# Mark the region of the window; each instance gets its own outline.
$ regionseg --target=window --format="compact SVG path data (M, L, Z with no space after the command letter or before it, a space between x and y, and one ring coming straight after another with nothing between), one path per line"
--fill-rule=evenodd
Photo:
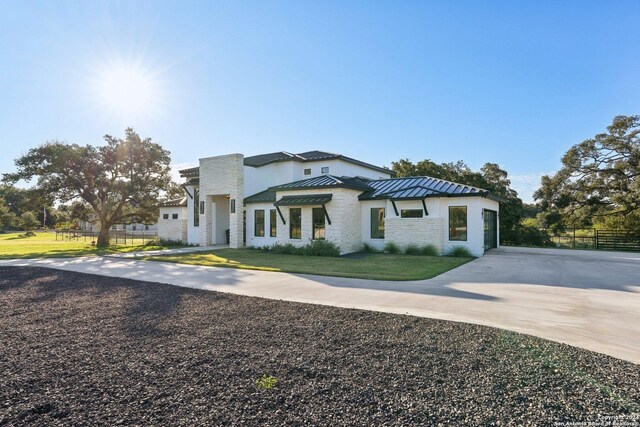
M467 241L467 206L449 206L449 241Z
M234 214L235 212L236 214L236 201L235 199L231 199L230 202L230 213Z
M306 168L305 170L304 168L304 175L311 175L311 170L310 168Z
M194 188L193 209L193 223L194 227L198 227L199 225L199 204L200 206L199 199L199 190L195 189Z
M371 208L371 239L384 239L385 223L385 208Z
M290 225L290 239L301 239L301 208L289 208L290 219L289 217Z
M200 214L204 214L205 212L205 202L203 201L198 202L200 203Z
M163 219L169 219L169 214L163 214Z
M324 240L326 236L325 218L324 209L322 208L312 208L312 239Z
M265 233L265 213L264 209L254 210L254 235L257 237L264 237Z
M148 230L149 230L149 225L146 224L145 227L145 231Z
M277 237L277 222L276 209L271 209L270 212L270 237Z
M134 232L137 228L137 225L135 224L132 225L132 229Z
M321 173L325 174L328 173L329 173L329 167L322 167L321 169Z
M401 210L401 218L422 218L424 213L422 209L404 209L406 210Z
M176 213L172 214L172 219L178 219L178 215L179 214Z

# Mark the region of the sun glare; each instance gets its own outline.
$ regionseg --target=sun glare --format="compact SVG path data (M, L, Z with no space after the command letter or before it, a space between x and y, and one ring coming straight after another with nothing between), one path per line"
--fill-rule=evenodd
M128 120L153 117L157 112L162 100L160 84L154 73L138 64L130 64L119 62L108 64L103 64L95 75L92 83L95 100L99 105L102 112L114 118Z

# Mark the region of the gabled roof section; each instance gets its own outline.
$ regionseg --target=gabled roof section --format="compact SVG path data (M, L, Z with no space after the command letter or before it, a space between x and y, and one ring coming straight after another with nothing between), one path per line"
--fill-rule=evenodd
M372 188L369 183L357 178L345 177L338 177L331 175L324 175L316 177L275 186L268 189L272 191L287 191L313 189L324 188L347 188L356 190L367 191L371 190Z
M395 178L368 182L371 190L364 193L358 198L362 200L388 199L395 200L417 200L432 197L449 197L482 196L487 197L497 201L504 201L501 197L495 196L488 191L483 189L430 177L417 177Z
M276 152L258 155L246 157L244 159L244 165L246 166L257 167L264 166L271 163L292 160L296 160L296 155L291 153L280 151L281 152Z
M247 197L243 200L245 204L256 203L274 203L276 199L276 195L275 191L266 190Z
M183 198L180 198L169 200L159 204L158 206L161 207L186 207L187 205L187 198L185 197L181 197Z

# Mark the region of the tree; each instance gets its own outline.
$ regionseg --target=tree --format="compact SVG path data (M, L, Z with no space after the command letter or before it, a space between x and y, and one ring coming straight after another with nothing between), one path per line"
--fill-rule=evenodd
M539 201L547 222L562 225L591 225L595 222L603 222L605 217L617 217L620 227L632 227L637 221L637 216L640 210L640 116L616 116L606 131L571 147L562 158L562 167L554 176L543 176L541 188L534 193L534 198Z
M29 236L31 234L33 229L38 227L39 223L35 215L31 212L24 212L20 217L20 224L21 228L25 230Z
M185 195L185 190L181 185L171 181L164 190L164 194L161 200L164 201L172 200L184 197Z
M142 139L133 129L127 128L124 139L118 139L109 135L105 136L106 145L98 147L89 145L83 146L54 141L29 150L27 154L15 160L18 172L3 175L5 182L14 183L21 179L28 181L37 176L36 189L48 194L54 194L62 204L74 200L82 200L90 206L100 226L100 230L96 245L102 247L109 245L109 229L116 223L135 221L142 222L157 218L157 201L160 193L170 181L170 153L148 138Z
M0 196L0 231L5 228L12 227L16 224L17 218L15 214L9 210L4 201Z
M494 163L487 163L478 171L474 171L462 161L438 164L428 159L413 163L407 159L402 159L397 162L392 162L392 169L398 177L417 176L426 176L464 184L487 190L507 200L500 204L500 231L510 230L519 224L524 209L522 200L518 196L516 191L511 188L507 172Z

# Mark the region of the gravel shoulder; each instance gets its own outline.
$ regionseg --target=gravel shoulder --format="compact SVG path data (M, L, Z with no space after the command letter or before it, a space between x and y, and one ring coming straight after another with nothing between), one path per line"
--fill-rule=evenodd
M367 311L261 299L145 282L39 268L0 267L0 425L185 425L541 425L562 421L601 420L603 415L639 421L640 405L640 365L554 342L489 327ZM258 390L255 381L265 373L279 379L275 388Z

